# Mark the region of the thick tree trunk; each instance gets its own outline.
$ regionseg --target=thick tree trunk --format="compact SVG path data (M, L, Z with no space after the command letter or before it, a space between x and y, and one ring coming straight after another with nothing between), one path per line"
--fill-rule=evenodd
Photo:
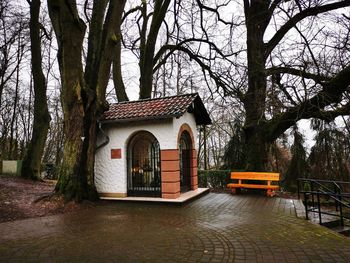
M265 26L268 7L268 1L262 1L256 0L250 2L252 4L246 3L245 10L247 33L247 42L248 76L248 89L244 99L244 105L246 116L244 127L247 150L247 165L246 169L249 171L265 171L268 161L268 143L264 138L263 131L261 127L266 122L265 115L266 87L265 61L263 36L265 31Z
M32 137L23 162L21 175L27 178L36 179L40 179L41 162L47 136L50 120L46 96L46 80L43 73L42 68L41 45L40 37L39 16L41 0L32 0L30 7L30 32L31 44L32 66L32 72L34 84L34 91L35 95L34 102L34 115Z
M87 176L87 181L88 185L94 185L94 162L96 146L97 128L97 122L102 113L109 107L105 100L106 89L110 76L111 65L120 50L120 28L122 15L126 0L120 0L110 1L105 19L103 20L106 7L102 0L95 0L93 5L96 12L93 13L89 36L88 57L86 64L85 73L86 90L84 128L86 137L84 143L84 152L83 167L83 171ZM121 72L120 73L120 79L122 79ZM124 88L125 97L127 97ZM97 46L100 48L92 48ZM92 192L90 191L90 197Z
M129 99L126 92L124 83L122 77L120 61L120 59L119 57L119 61L114 61L113 64L113 78L115 90L118 102L129 101Z
M108 1L104 0L94 0L93 10L89 33L88 50L86 65L84 74L81 55L86 26L79 17L75 1L49 0L48 4L50 16L57 37L59 50L58 55L62 86L62 101L64 117L64 133L65 137L63 162L56 187L56 191L63 194L67 200L74 199L78 200L87 199L94 199L97 195L94 183L94 163L97 127L97 120L106 108L105 101L105 94L110 74L110 70L117 41L116 28L120 26L121 17L125 4L125 0ZM105 15L106 7L109 2L107 15Z
M246 130L245 131L246 156L247 159L246 162L247 164L245 170L250 171L257 171L255 172L263 171L267 171L268 160L269 152L269 147L271 143L267 142L264 137L263 131L259 131L259 128L256 129Z
M113 78L115 90L118 101L119 102L125 101L129 101L128 97L126 93L125 87L122 76L121 65L121 37L120 26L119 29L117 33L117 37L116 52L115 57L113 63Z
M63 154L63 160L59 174L59 178L55 188L56 192L63 194L67 200L74 199L81 200L88 197L89 193L94 191L94 186L87 183L86 175L83 167L86 162L86 150L89 139L85 140L84 118L85 114L84 110L83 93L85 83L83 77L83 67L81 58L83 41L86 29L85 25L78 15L75 4L72 2L69 4L62 0L57 1L49 0L48 3L50 17L56 34L58 45L58 59L61 77L62 88L61 95L64 118L64 132L65 138Z
M140 99L150 98L152 93L154 58L155 48L160 27L165 18L166 12L170 4L170 0L158 0L160 1L155 1L155 5L152 20L147 38L147 40L145 35L147 27L147 20L145 18L149 15L145 14L145 9L143 14L144 20L143 29L141 33L140 62L139 60L140 74Z
M91 111L86 111L86 115L82 117L80 110L76 108L72 108L72 112L69 114L71 119L75 119L76 124L65 122L65 136L66 136L64 145L63 162L60 171L58 182L56 186L56 191L64 195L67 201L68 200L74 199L79 201L83 199L96 199L97 195L94 184L93 175L94 159L96 135L96 113L92 108Z

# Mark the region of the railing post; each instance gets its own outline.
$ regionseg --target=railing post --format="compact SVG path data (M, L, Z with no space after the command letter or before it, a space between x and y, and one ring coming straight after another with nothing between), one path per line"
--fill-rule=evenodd
M306 202L308 202L307 198L307 194L308 193L304 192L304 204L305 208L306 220L308 220L309 219L308 214L308 203Z
M335 201L335 208L337 212L338 210L338 199L337 201L338 197L338 194L340 194L339 190L336 185L335 183L334 186L334 190L336 198Z
M339 205L340 216L341 226L344 226L343 212L342 209L342 196L340 192L339 197L339 202L340 200Z
M319 224L322 224L321 212L320 197L319 192L317 192L317 198L318 206L319 220Z
M311 192L312 202L312 207L314 208L315 207L314 192L314 188L313 181L310 181L311 184L310 185Z

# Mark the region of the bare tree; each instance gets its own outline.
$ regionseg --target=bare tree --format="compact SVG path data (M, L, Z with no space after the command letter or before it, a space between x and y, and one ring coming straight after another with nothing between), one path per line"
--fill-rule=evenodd
M222 81L215 84L222 85L227 94L231 94L237 97L242 101L245 112L245 118L244 127L247 163L246 170L262 171L267 169L270 145L288 129L301 119L318 118L330 121L340 115L349 115L350 105L346 95L349 91L350 75L349 55L342 56L342 59L332 60L333 66L329 61L329 54L344 54L345 49L330 40L331 36L322 21L330 21L333 17L337 17L337 21L347 19L338 12L332 15L331 11L350 6L350 1L281 1L243 0L244 21L246 38L246 51L247 61L242 65L242 69L234 72L246 72L246 76L242 75L245 85L241 86L226 80L235 79L234 74L228 73L220 77ZM220 8L220 4L211 7L209 3L198 1L203 15L215 14L220 23L224 14ZM235 69L241 65L239 61L232 64L231 69ZM233 5L239 10L240 6L238 2ZM347 37L349 31L344 30ZM230 87L233 83L237 87ZM334 64L335 60L340 63ZM336 26L331 29L340 28ZM231 13L235 15L235 10Z
M22 114L21 109L22 101L22 85L21 76L22 70L21 66L25 58L28 49L27 28L27 20L21 11L16 9L10 1L1 1L0 6L0 38L1 42L0 49L0 157L8 159L15 159L21 157L21 145L23 145L20 128L21 124L17 115Z
M46 79L44 75L42 67L41 42L39 17L40 11L41 0L35 0L27 1L30 6L30 28L31 50L32 71L34 86L34 116L32 137L24 159L21 173L23 177L34 179L40 179L41 163L50 122L50 115L48 109L46 91L47 86L46 83Z
M152 88L157 87L153 92L156 96L170 92L172 94L180 93L184 90L195 92L193 82L203 82L203 76L201 72L209 74L218 86L223 86L219 77L210 66L217 64L220 59L227 59L233 56L230 52L226 52L225 48L214 42L214 33L200 32L203 20L198 9L193 1L156 1L153 3L142 2L138 6L130 8L125 14L123 20L123 48L132 51L138 60L140 79L140 98L152 97Z
M350 5L350 2L344 1L323 4L316 2L303 6L297 2L288 10L283 2L277 0L270 3L263 1L244 1L244 6L247 28L248 88L243 99L246 115L245 125L246 143L248 147L248 169L255 170L264 170L268 151L266 147L300 119L305 118L321 118L330 120L341 114L348 114L350 105L342 106L341 102L344 94L348 89L350 82L350 66L342 67L337 74L325 78L321 72L311 73L304 69L292 67L273 67L266 69L267 58L273 59L273 52L290 30L297 27L300 22L308 18L313 18L323 13ZM285 109L280 114L276 114L267 121L266 112L267 76L282 74L301 76L303 80L311 80L319 88L314 92L310 92L300 101L293 99L289 102L293 104ZM270 40L264 42L264 34L274 14L280 8L286 15L287 19L277 30ZM328 111L326 106L339 104L339 109ZM305 38L304 43L307 49L310 46ZM314 51L310 50L308 54L312 57ZM286 86L280 85L281 93ZM301 39L304 35L300 31Z

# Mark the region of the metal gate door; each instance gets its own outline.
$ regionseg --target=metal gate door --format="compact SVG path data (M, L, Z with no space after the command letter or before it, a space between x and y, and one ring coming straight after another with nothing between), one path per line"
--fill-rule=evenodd
M190 190L191 188L190 175L190 165L191 151L192 145L189 133L185 131L181 134L179 147L180 161L180 186L181 192L185 192Z
M129 144L128 157L128 196L142 196L161 197L161 181L160 158L160 151L159 144L155 137L151 133L145 132L138 132L132 139Z

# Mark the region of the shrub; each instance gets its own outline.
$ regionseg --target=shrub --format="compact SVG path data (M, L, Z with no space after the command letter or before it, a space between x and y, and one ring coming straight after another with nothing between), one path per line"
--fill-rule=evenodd
M42 168L43 174L43 178L48 179L53 179L53 180L57 179L58 175L58 167L52 163L45 163Z
M227 187L226 186L230 181L230 176L231 170L199 170L198 173L198 181L199 187L220 188L222 189Z

